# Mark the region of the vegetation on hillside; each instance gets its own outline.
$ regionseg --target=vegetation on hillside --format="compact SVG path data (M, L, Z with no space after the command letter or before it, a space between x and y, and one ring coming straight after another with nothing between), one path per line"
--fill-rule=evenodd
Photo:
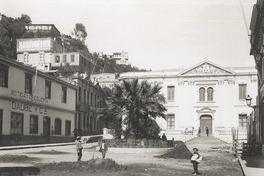
M44 31L39 30L35 32L25 30L25 25L32 23L31 19L28 15L22 14L21 17L16 18L8 17L4 15L0 18L0 54L8 58L16 60L17 56L16 52L17 44L16 40L23 38L36 38L51 37L55 39L59 44L63 45L65 52L80 52L85 55L96 63L96 65L93 71L94 74L99 73L117 73L117 75L123 72L128 72L147 71L136 67L131 67L131 65L120 65L116 64L115 60L108 58L105 54L102 58L98 58L98 53L94 52L93 55L85 44L87 34L85 26L81 23L76 23L71 35L60 34L57 30L53 29L54 30Z

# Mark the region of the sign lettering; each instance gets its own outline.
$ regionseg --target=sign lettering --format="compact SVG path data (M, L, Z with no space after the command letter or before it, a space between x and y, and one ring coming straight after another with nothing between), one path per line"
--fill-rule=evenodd
M27 99L32 100L43 103L48 103L48 99L42 97L36 96L26 93L18 91L12 90L11 91L11 95L18 97L24 98Z
M32 104L17 102L12 102L12 109L17 110L28 112L33 112L33 109L35 113L47 115L47 110L46 108L33 106Z

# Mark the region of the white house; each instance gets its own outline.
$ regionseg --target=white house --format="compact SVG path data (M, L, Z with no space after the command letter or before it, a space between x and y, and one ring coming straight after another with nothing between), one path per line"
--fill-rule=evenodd
M251 108L247 107L245 99L248 94L252 97L257 97L257 72L255 68L248 67L232 68L225 68L208 61L204 61L188 69L176 70L168 70L144 72L122 73L120 76L120 80L131 79L148 80L149 83L158 84L162 87L162 93L166 98L166 102L165 106L167 109L166 116L167 114L166 120L159 118L156 120L166 134L168 139L177 139L180 134L189 134L196 135L200 127L201 131L201 135L206 135L206 126L209 130L209 134L220 138L228 142L232 141L231 129L246 130L246 117L252 110Z
M16 61L2 57L0 57L0 145L11 145L34 144L44 143L65 142L74 141L74 133L73 133L75 121L76 107L76 86L56 78L46 73L40 71L36 71L36 69L25 65Z

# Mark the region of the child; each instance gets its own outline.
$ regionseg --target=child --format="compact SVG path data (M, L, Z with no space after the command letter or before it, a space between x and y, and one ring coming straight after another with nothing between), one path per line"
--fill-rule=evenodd
M80 142L81 137L79 136L78 135L75 142L76 144L76 149L78 157L77 161L80 161L82 156L82 149L83 149L81 141Z
M191 159L191 163L193 163L194 172L192 174L196 175L200 174L202 174L198 172L198 165L201 160L201 158L198 152L198 149L197 148L193 148L193 153Z
M105 144L105 140L102 140L102 144L101 145L100 150L102 153L102 157L105 158L106 152L108 149L107 145Z

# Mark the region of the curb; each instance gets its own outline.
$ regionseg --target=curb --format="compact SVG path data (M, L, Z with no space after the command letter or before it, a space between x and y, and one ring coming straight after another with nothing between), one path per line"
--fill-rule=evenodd
M248 170L246 164L245 166L245 161L242 160L240 156L238 156L238 160L241 167L241 169L243 173L244 176L250 176L250 174Z
M20 149L35 148L48 147L59 146L74 145L75 145L75 142L70 142L72 143L60 143L48 144L32 145L26 145L16 146L12 146L0 147L0 151L3 150L13 150Z

